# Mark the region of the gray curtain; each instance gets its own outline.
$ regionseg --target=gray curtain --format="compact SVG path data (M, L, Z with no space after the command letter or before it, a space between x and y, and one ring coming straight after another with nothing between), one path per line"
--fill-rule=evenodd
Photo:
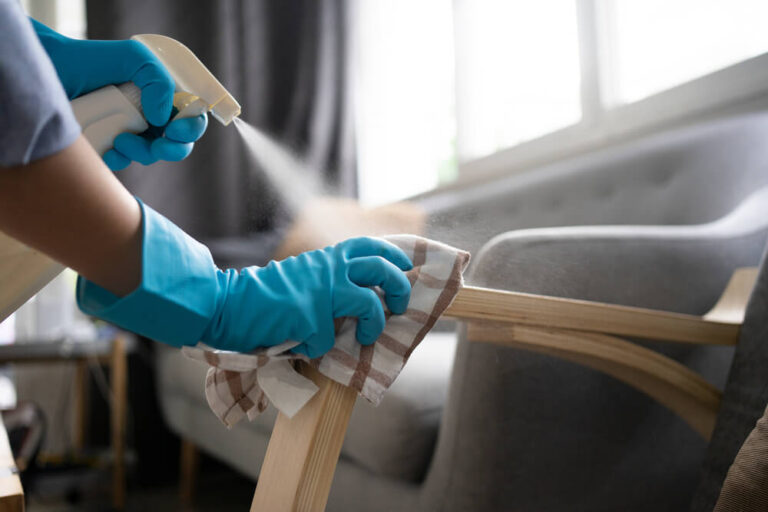
M187 45L207 66L242 105L242 118L297 151L328 184L344 195L354 195L356 189L354 148L348 87L347 56L348 52L347 7L344 0L298 0L220 1L92 0L87 3L88 36L93 39L118 39L141 33L157 33L172 37ZM189 158L179 163L159 163L147 168L137 163L117 175L130 190L195 236L205 240L221 237L248 237L254 233L272 230L286 221L279 194L253 169L234 126L223 127L211 118L210 128Z

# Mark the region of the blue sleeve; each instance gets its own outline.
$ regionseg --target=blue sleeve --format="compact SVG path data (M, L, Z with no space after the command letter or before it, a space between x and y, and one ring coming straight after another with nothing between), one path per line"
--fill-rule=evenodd
M81 132L80 127L75 119L65 93L51 62L41 45L29 21L16 0L0 0L0 167L22 165L56 153L72 144Z

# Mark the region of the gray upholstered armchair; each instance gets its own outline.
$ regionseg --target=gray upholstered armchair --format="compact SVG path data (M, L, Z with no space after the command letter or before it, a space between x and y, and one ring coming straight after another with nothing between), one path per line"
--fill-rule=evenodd
M433 217L441 220L433 231L441 238L466 246L505 222L512 228L541 224L592 224L588 226L513 230L497 235L476 254L470 285L621 304L700 315L712 308L737 267L757 266L768 238L768 190L760 190L768 181L768 117L761 115L729 120L667 134L542 170L538 175L511 180L516 184L466 192L461 207L441 209L460 196L428 198ZM563 510L687 510L699 482L708 442L676 415L645 395L608 376L582 366L545 355L483 343L468 342L461 331L435 451L423 482L416 484L385 478L366 471L339 471L331 491L328 510L353 510L355 503L367 502L367 510ZM714 386L723 389L733 356L733 347L705 347L654 342L646 344L702 374Z
M445 332L426 338L378 409L359 402L353 413L326 508L333 511L470 510L686 510L696 487L708 443L683 420L647 396L602 373L549 356L491 344L470 342L461 328L457 339ZM757 266L768 235L768 196L761 188L768 184L768 115L760 114L707 124L651 137L493 183L421 199L431 221L428 235L475 252L469 285L636 306L701 315L714 305L736 267ZM161 400L167 420L181 436L256 478L275 414L226 432L205 408L201 383L204 370L166 350L160 356ZM734 348L652 343L648 345L697 371L718 388L725 382Z
M431 466L422 485L391 491L395 482L372 486L373 475L340 473L332 490L329 510L351 510L362 489L367 491L368 510L563 510L687 510L699 481L708 441L672 412L644 394L611 377L588 368L547 355L482 342L482 335L469 342L463 330L458 344L449 393ZM580 227L514 231L497 237L480 250L471 279L472 285L702 315L715 305L736 268L757 265L768 235L768 189L761 189L725 218L707 225L682 227ZM700 373L722 390L733 357L733 347L658 343L645 344Z

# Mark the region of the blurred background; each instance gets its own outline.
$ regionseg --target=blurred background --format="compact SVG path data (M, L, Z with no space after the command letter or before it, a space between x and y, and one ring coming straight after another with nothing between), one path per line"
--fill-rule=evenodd
M142 33L162 33L188 45L242 105L242 119L268 136L296 161L307 182L320 182L337 203L319 203L325 220L345 225L332 234L306 233L296 247L307 248L352 229L355 219L370 219L371 231L421 231L475 251L490 238L509 229L595 223L631 224L651 219L651 211L621 218L538 215L522 200L488 199L491 190L557 175L553 168L605 150L697 124L761 112L768 108L768 2L757 0L526 0L262 0L258 1L148 0L21 0L29 15L74 38L121 39ZM209 246L220 265L260 265L276 255L293 253L284 240L308 215L290 199L292 194L263 171L235 129L213 123L188 160L145 167L135 164L117 176L135 194ZM110 431L111 373L110 346L86 353L79 362L55 361L6 366L0 386L0 400L6 408L22 402L33 403L46 425L37 452L37 475L29 480L29 511L110 508L112 439ZM125 458L128 509L244 510L253 491L253 471L208 447L195 457L203 471L193 499L189 488L178 497L180 438L192 436L176 426L194 421L163 396L189 392L163 381L164 356L153 342L124 335L128 377ZM50 354L63 354L74 344L116 339L115 331L81 316L74 305L72 272L67 271L0 326L0 341L7 345L58 343ZM547 192L542 200L551 210L570 197ZM689 224L713 220L725 210L682 219ZM507 210L483 210L485 202L502 205ZM190 388L204 384L195 373ZM516 207L525 220L511 220Z

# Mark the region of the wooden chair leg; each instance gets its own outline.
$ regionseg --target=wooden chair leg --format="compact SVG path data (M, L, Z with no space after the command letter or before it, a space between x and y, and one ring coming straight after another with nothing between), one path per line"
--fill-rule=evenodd
M24 493L4 424L0 414L0 512L24 512L25 508L25 504Z
M324 510L349 419L354 406L357 394L354 390L333 381L307 365L302 365L301 373L313 380L320 390L291 420L280 413L275 424L262 467L250 512L269 512L320 511Z
M195 443L183 437L181 441L180 458L180 477L179 496L182 509L189 509L192 505L194 497L198 471L199 461L199 453Z
M119 510L125 508L125 462L124 458L127 391L127 364L125 350L125 340L119 336L114 339L111 360L110 376L112 393L111 422L111 439L113 454L113 506Z
M84 448L87 435L89 412L89 391L88 380L89 376L88 367L88 362L85 360L78 360L76 364L75 377L75 395L74 399L75 407L75 424L73 444L76 454L81 455Z

